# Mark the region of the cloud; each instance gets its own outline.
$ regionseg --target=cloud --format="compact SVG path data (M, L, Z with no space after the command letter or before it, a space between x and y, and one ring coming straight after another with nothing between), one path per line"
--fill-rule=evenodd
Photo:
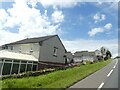
M96 13L93 17L93 19L95 20L95 24L96 23L100 22L106 19L106 15L98 13Z
M11 40L12 43L13 39L16 40L24 38L33 37L37 37L47 35L59 34L61 31L60 26L61 24L64 20L64 16L62 12L63 11L58 10L58 9L54 11L53 12L51 15L53 17L49 17L47 14L47 10L46 9L42 15L41 10L35 8L37 3L33 2L37 0L15 0L15 3L14 3L12 8L9 8L9 9L5 11L4 9L0 9L0 27L1 31L0 38L5 38L0 41L0 44L6 43L10 42L9 41L10 36L11 38L14 37L16 37ZM15 27L18 27L18 31L17 30L13 30L18 32L16 34L9 30L11 29L8 30L8 28L12 28L15 29ZM28 4L33 6L32 7L32 8L29 7ZM17 35L18 38L16 38ZM8 37L9 35L9 38Z
M6 43L14 42L14 41L22 39L19 35L20 34L14 33L12 33L8 31L2 30L0 28L0 45L2 45Z
M65 21L64 20L64 16L62 12L63 11L55 10L52 14L52 19L54 23L57 23Z
M77 5L77 1L75 0L65 0L67 1L62 0L56 1L58 0L38 0L45 8L50 6L55 7L59 7L64 8L62 7L66 8L73 7L76 5Z
M118 2L119 2L119 0L114 0L114 1L111 0L112 1L108 0L108 2L103 0L103 1L102 0L99 0L99 2L96 3L96 6L100 8L106 8L104 11L109 10L111 12L112 10L118 10ZM106 7L107 7L107 8Z
M4 27L4 25L8 16L7 12L3 9L0 9L0 29L3 29Z
M103 27L107 30L110 30L112 28L112 24L110 23L107 24Z
M38 2L38 0L26 0L28 5L31 5L32 7L36 7L36 5Z
M103 46L107 47L112 53L114 57L118 55L118 40L117 39L109 40L90 40L78 39L76 40L71 40L73 41L67 40L63 40L62 39L63 43L68 51L70 51L74 53L74 52L79 51L86 50L93 51L97 49L99 49Z
M104 27L92 28L91 31L88 32L88 33L90 37L94 36L98 33L102 33L103 32L108 31L112 28L112 24L110 23L106 24Z
M98 33L104 32L103 28L93 28L92 30L88 32L89 36L93 36Z
M106 0L100 0L99 0L98 3L94 3L93 5L94 5L98 8L102 10L100 12L110 15L112 18L113 16L115 20L118 20L118 17L116 17L117 15L117 13L119 9L118 10L119 6L118 7L119 3L118 5L119 0L113 0L115 1L109 0L104 1ZM101 4L97 4L99 3L99 1L101 2Z

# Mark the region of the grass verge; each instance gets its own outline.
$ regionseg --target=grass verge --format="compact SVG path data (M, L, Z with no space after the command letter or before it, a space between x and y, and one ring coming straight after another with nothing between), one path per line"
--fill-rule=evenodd
M17 79L7 79L2 81L2 88L66 88L70 86L76 82L84 78L98 70L102 68L111 62L111 60L107 60L107 61L98 62L93 64L88 64L77 67L71 68L65 69L67 70L60 70L47 74L34 77L30 77Z

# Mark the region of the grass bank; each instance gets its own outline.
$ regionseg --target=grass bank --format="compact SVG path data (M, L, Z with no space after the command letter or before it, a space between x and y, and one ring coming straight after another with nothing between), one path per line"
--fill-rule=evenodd
M65 70L60 70L47 74L34 77L30 77L17 79L9 79L3 80L2 84L2 88L64 88L68 87L78 81L84 78L92 73L93 73L98 70L102 68L111 62L111 60L107 60L107 61L98 62L93 64L88 64L72 68L69 68Z

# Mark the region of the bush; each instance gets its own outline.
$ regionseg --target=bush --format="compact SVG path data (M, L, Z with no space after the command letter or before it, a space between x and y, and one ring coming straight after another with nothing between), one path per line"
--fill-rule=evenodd
M55 71L55 69L45 69L47 70L34 71L30 71L18 74L7 75L0 77L0 79L5 80L3 79L14 78L20 78L32 76L38 76L42 74L45 74Z
M84 65L86 65L86 62L81 63Z
M94 64L93 60L92 62L91 60L90 64Z

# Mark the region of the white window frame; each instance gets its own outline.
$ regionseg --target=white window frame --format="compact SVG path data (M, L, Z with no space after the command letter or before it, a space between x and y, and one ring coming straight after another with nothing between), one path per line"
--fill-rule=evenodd
M54 47L54 54L52 55L57 56L58 48L56 47Z
M33 53L33 44L28 45L30 46L29 51L30 54Z
M4 62L5 64L5 59L3 59L3 61L1 69L1 76L3 72ZM1 59L2 59L2 58L1 57Z
M12 61L10 73L10 75L11 75L13 67L13 59Z
M19 49L19 53L23 52L21 50L22 47L20 45Z

